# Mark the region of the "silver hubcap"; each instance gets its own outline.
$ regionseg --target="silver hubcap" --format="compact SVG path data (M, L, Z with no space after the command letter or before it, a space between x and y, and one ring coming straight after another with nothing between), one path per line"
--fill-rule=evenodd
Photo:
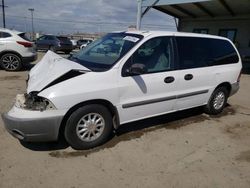
M15 70L17 69L19 65L19 61L17 57L10 55L9 56L5 56L2 60L2 64L5 69L10 70Z
M100 114L94 113L89 113L81 118L78 123L76 127L76 132L78 136L82 141L89 142L93 141L100 137L102 134L105 126L105 122L103 118Z
M218 92L220 93L217 93L214 99L213 105L216 110L218 110L223 107L225 100L225 96L223 92Z

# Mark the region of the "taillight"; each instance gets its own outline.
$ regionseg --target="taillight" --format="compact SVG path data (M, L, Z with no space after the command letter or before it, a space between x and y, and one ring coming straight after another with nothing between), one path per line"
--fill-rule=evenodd
M32 43L29 42L17 41L17 43L24 46L25 47L32 47Z
M237 82L240 82L241 74L242 74L242 70L241 70L239 75L237 79Z

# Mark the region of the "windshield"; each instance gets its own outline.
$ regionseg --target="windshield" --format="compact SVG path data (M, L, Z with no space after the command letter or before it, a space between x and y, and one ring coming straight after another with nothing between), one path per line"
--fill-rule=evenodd
M100 72L108 70L120 59L131 49L144 37L141 35L122 33L111 33L91 43L86 47L70 57L69 59L78 63L86 67L91 70L96 72Z

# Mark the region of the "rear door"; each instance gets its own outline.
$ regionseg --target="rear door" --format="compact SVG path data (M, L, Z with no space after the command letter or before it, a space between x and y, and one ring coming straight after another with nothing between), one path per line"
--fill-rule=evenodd
M176 94L178 87L178 71L175 71L172 41L172 37L158 37L150 39L139 47L123 66L122 70L122 74L119 80L120 107L119 105L120 122L124 123L136 120L163 114L175 110ZM144 64L146 68L146 73L139 75L131 75L126 74L133 64Z
M42 49L40 50L46 49L47 37L48 36L41 36L41 37L37 39L36 44L37 49Z
M178 54L179 70L180 78L178 87L178 91L176 107L179 110L185 109L206 104L211 94L211 90L213 87L214 67L209 64L213 61L212 54L212 47L210 44L211 39L207 38L193 37L179 37L179 36L174 39L176 39L176 50Z
M72 43L69 38L65 37L58 36L57 38L60 42L60 44L62 47L63 48L68 49L72 48L73 44L72 46Z

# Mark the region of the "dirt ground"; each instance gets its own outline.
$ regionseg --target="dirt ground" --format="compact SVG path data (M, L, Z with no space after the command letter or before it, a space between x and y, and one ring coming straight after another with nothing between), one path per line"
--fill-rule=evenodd
M159 187L183 187L234 188L250 188L250 79L250 75L243 75L241 81L241 90L229 100L229 104L221 115L214 117L203 114L200 108L158 117L125 125L118 130L116 136L104 146L88 151L75 151L63 143L37 143L31 144L21 143L6 132L0 117L0 188L18 187L23 188L38 188L43 187L54 188L103 187L107 188L128 187L141 187L146 188ZM0 70L0 113L8 111L12 105L16 94L25 92L25 80L27 76L27 71L11 73Z

